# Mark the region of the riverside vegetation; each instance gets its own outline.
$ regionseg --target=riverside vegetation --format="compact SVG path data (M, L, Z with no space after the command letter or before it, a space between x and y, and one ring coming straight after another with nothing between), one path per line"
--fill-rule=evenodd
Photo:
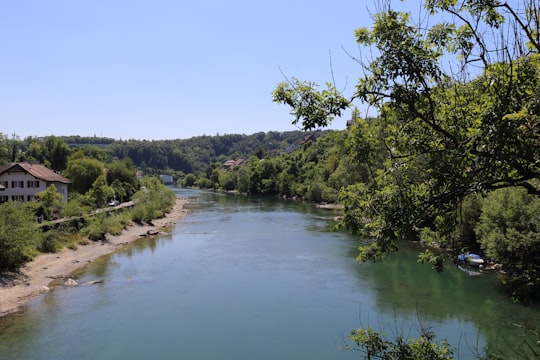
M185 140L144 141L76 137L19 138L0 136L0 157L7 161L37 160L65 173L80 188L73 195L99 202L110 186L118 196L130 196L132 189L123 182L92 175L87 170L104 163L110 168L139 168L150 174L171 174L182 185L261 195L275 195L309 201L341 204L345 208L339 226L369 239L359 250L358 261L381 260L390 252L398 250L400 240L418 241L432 246L418 257L440 271L462 251L477 251L501 267L501 281L514 301L526 304L538 301L540 296L540 89L540 7L537 1L523 0L511 4L498 1L441 1L424 1L425 23L415 24L408 13L393 10L390 1L381 1L373 17L373 27L355 30L355 40L373 57L355 59L364 72L351 95L342 94L330 82L322 92L314 83L293 78L278 85L273 94L273 101L290 106L294 124L308 132L262 133L251 135L204 136ZM411 342L401 338L392 341L369 329L358 329L350 338L368 358L387 358L399 354L401 358L420 357L432 350L433 358L450 358L452 353L446 344L436 345L431 331L422 331L419 338ZM341 116L346 109L351 109L350 128L342 131L321 131L336 116ZM535 324L523 324L533 339L526 344L538 355L538 330ZM354 105L356 100L376 110L375 116L363 116ZM244 159L240 166L228 167L223 165L227 159Z
M176 196L172 190L166 187L156 178L146 178L141 181L140 190L135 190L132 196L133 206L120 209L100 209L96 206L104 201L94 199L96 192L113 194L108 187L98 180L95 185L85 194L73 194L66 204L62 202L62 196L58 194L54 185L39 194L37 202L22 203L11 201L0 205L0 272L15 271L40 252L56 252L65 247L73 249L90 241L106 241L106 234L119 235L133 221L139 223L150 223L154 219L162 217L174 204ZM57 215L61 217L61 221L51 221L53 206L57 211ZM37 213L45 219L40 225L36 223ZM95 186L101 186L100 191L96 190Z

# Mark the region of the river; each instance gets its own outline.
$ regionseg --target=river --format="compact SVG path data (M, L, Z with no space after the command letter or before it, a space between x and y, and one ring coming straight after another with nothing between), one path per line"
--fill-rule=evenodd
M417 248L405 246L382 263L359 264L354 260L359 238L331 230L333 212L297 202L176 189L179 196L191 198L189 215L173 227L169 235L137 241L124 249L91 264L76 276L80 283L104 279L103 283L85 286L61 287L32 301L24 312L0 318L0 359L21 360L42 359L264 359L359 359L360 353L343 349L350 331L361 326L370 326L391 335L401 332L415 336L420 325L432 328L440 339L446 339L456 350L456 358L468 359L487 344L504 349L521 349L524 330L519 323L540 324L538 309L512 304L497 284L494 275L470 276L451 265L441 274L416 261Z

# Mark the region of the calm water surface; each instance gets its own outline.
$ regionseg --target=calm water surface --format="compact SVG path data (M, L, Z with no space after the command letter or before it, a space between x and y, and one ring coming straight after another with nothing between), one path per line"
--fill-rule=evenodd
M440 275L415 261L415 248L405 248L382 264L357 264L354 258L359 239L331 231L329 218L335 213L299 203L177 189L179 196L191 197L191 214L171 229L171 235L138 241L120 252L94 263L76 277L81 282L104 279L102 284L57 289L31 302L25 312L0 319L0 359L287 359L358 359L359 353L343 350L344 341L351 329L369 325L392 335L400 331L414 336L419 323L432 328L456 348L461 359L472 358L471 349L480 349L487 343L494 346L519 348L523 330L513 325L525 321L538 325L538 310L512 305L498 289L495 277L485 276L472 277L452 267Z

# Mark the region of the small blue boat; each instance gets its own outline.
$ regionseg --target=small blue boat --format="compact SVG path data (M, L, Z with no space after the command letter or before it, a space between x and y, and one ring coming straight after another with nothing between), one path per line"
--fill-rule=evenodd
M484 264L484 261L479 255L471 253L466 253L468 254L462 254L458 255L458 261L466 262L468 264L474 266L479 266Z

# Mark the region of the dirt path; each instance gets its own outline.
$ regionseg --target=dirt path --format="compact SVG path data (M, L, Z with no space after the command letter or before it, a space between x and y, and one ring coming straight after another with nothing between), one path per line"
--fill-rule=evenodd
M91 242L87 245L78 246L77 250L64 249L58 253L50 254L41 254L21 269L20 274L13 274L13 276L5 276L0 279L0 316L21 310L28 301L34 297L49 291L51 282L56 279L63 278L68 278L70 274L78 270L102 256L112 253L121 247L150 233L158 232L162 229L174 224L184 217L187 212L184 207L188 200L179 198L170 212L163 218L154 220L152 225L142 225L132 224L118 236L107 236L107 242Z

